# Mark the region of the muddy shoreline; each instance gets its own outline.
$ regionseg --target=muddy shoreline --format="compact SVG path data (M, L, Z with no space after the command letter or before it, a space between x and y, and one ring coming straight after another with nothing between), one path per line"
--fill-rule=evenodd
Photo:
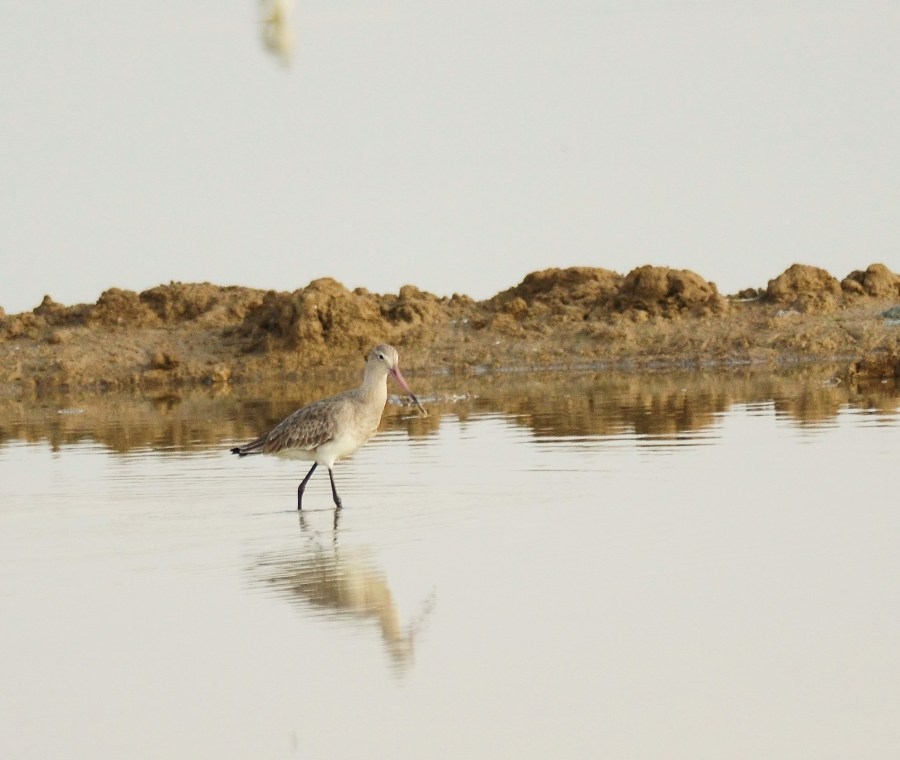
M398 346L405 370L422 375L513 370L587 368L626 370L767 365L839 361L846 377L900 377L900 326L890 310L900 304L900 277L883 265L874 264L839 279L817 266L794 265L761 288L748 288L730 296L720 294L715 284L690 271L644 265L625 275L598 268L550 269L529 274L518 284L482 302L461 294L442 298L408 285L397 294L377 295L361 288L351 291L332 279L320 279L290 293L201 284L170 283L139 293L111 287L93 304L63 306L48 296L33 311L7 316L0 308L0 395L7 397L78 391L142 390L288 383L317 374L359 369L363 353L376 342L389 341Z

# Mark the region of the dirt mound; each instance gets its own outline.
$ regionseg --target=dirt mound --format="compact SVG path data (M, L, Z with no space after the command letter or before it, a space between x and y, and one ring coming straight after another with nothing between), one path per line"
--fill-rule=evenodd
M90 308L87 318L87 324L94 326L113 326L142 328L147 327L157 327L160 323L159 318L141 298L136 292L117 288L112 288L103 292L94 306Z
M249 311L260 306L263 300L263 291L254 289L234 286L223 287L207 283L187 283L171 282L167 285L161 285L141 293L140 300L149 306L164 325L173 325L189 321L196 321L206 327L224 327L240 324L245 318Z
M689 270L679 270L647 265L631 271L625 278L614 304L617 311L623 312L633 310L671 318L685 314L704 316L724 313L728 308L728 302L718 291L714 283L706 281L699 275Z
M895 298L900 296L900 277L883 264L872 264L865 271L859 270L852 271L840 284L843 292L846 296L867 296L880 299Z
M645 318L649 315L675 318L685 314L704 316L723 313L728 309L728 302L718 291L714 283L708 282L694 272L647 265L633 270L626 276L601 268L577 267L565 269L550 269L532 273L516 286L500 293L484 303L488 309L500 314L490 322L492 327L514 332L515 321L544 327L548 318L554 323L603 319L614 313L627 314L636 318Z
M20 339L24 338L37 339L46 334L50 328L83 324L90 309L90 305L79 305L67 307L54 301L49 295L45 295L40 305L31 311L6 317L0 316L0 326L6 339Z
M32 314L39 319L39 323L43 326L67 326L84 324L86 318L92 306L85 304L81 304L68 307L54 301L49 295L45 295L40 305L32 310Z
M447 314L444 308L446 300L419 289L411 285L405 285L400 290L397 296L389 295L379 296L379 308L382 315L387 321L394 325L429 325L443 320Z
M139 297L141 302L147 305L157 316L163 324L172 324L195 319L208 311L218 304L223 289L208 283L188 284L171 282L142 292Z
M53 300L49 295L45 295L40 305L33 309L32 313L37 316L43 318L47 324L59 324L67 319L67 307Z
M249 309L242 323L234 333L245 340L246 350L267 352L281 349L300 350L313 362L325 357L327 351L365 351L377 342L388 340L402 343L404 337L413 330L421 338L430 325L447 321L446 300L409 285L402 287L398 295L376 295L362 288L350 291L334 279L324 278L312 282L305 288L289 293L272 291L265 293L258 305Z
M84 319L88 325L145 328L165 326L173 326L187 322L195 322L202 327L225 327L241 324L249 309L260 306L262 299L262 291L239 287L222 287L208 283L186 283L171 282L139 293L129 290L113 288L103 292L95 305L86 307Z
M672 319L685 315L702 316L725 313L729 307L728 301L719 294L715 284L706 281L694 272L647 265L634 270L626 276L601 268L577 267L565 269L550 269L532 273L516 286L500 293L481 305L495 316L475 322L476 328L484 326L510 337L523 337L529 332L546 333L551 326L576 323L591 331L589 326L610 322L621 316L639 322L652 315Z
M2 321L3 337L10 340L16 340L26 338L37 338L46 327L46 320L29 312L11 316Z
M140 293L120 288L110 288L102 293L95 304L83 304L67 307L54 301L50 296L45 296L40 305L31 312L19 315L6 326L10 337L38 337L47 328L70 326L148 328L173 325L193 321L204 327L224 327L241 323L249 309L258 306L262 301L262 291L238 287L221 287L207 283L185 284L172 282Z
M0 389L98 387L171 388L200 383L213 387L267 378L295 378L318 364L336 368L356 360L377 342L388 341L401 347L406 368L564 366L573 362L615 364L791 361L799 357L878 357L878 362L860 365L859 374L895 373L900 350L900 333L884 306L846 309L839 321L828 315L801 314L900 296L900 277L877 263L838 282L824 270L796 264L770 283L761 298L729 303L711 283L691 271L644 265L625 276L600 268L549 269L529 274L516 286L479 303L466 296L438 297L407 284L397 294L379 295L361 288L351 291L329 277L292 292L266 292L240 287L171 283L139 293L112 287L94 303L66 307L47 297L31 312L0 316Z
M769 281L765 294L766 301L788 307L804 313L826 313L847 305L848 301L864 298L886 299L900 297L900 277L882 264L872 264L865 270L854 270L841 283L824 269L807 265L794 264L778 277Z
M528 274L518 285L494 296L489 302L498 303L507 302L519 296L530 305L536 302L552 303L596 300L605 296L610 297L618 292L623 280L622 275L608 269L587 267L573 267L565 269L553 268Z
M323 278L312 282L305 288L291 292L267 291L258 307L249 311L237 333L247 340L247 350L267 352L280 349L301 350L312 361L325 358L325 346L347 350L354 348L364 351L384 336L388 329L388 323L381 313L377 297L364 291L350 292L340 283L330 278Z
M597 309L605 309L618 292L624 278L618 273L601 268L583 267L572 267L567 269L553 268L528 274L518 285L496 295L484 303L489 310L513 316L517 319L554 317L554 321L581 321Z
M824 269L808 265L794 264L776 278L768 282L765 299L772 303L780 304L804 313L825 312L832 311L840 305L842 292L841 285L836 278Z

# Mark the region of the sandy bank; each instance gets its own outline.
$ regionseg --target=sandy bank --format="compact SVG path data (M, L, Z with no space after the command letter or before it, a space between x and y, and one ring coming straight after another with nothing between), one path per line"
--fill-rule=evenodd
M900 327L883 313L900 303L900 276L876 263L839 279L817 266L794 265L761 288L749 288L729 297L719 293L715 285L692 271L643 266L625 275L599 268L550 269L529 274L519 284L482 302L461 294L441 298L408 285L397 294L379 295L360 288L351 291L332 279L320 279L290 293L201 284L169 283L140 293L113 288L104 292L95 304L64 306L47 297L33 311L6 316L0 308L0 390L5 396L72 389L155 389L187 386L288 381L317 368L360 364L360 357L374 342L389 341L400 347L405 369L431 372L533 367L575 367L591 364L620 368L701 366L839 359L847 364L849 373L883 377L900 376Z

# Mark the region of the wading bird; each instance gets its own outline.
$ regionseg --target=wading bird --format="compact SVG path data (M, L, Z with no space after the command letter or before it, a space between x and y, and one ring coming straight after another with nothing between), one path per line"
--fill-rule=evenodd
M387 376L392 376L412 399L423 415L427 413L409 387L398 366L399 359L396 348L382 343L368 353L362 385L357 388L305 405L283 420L270 431L244 446L233 448L231 452L242 457L255 454L272 454L314 462L298 487L298 510L302 509L302 500L305 487L319 464L326 466L328 470L334 503L339 510L343 506L334 483L333 468L337 461L354 453L376 433L387 400Z

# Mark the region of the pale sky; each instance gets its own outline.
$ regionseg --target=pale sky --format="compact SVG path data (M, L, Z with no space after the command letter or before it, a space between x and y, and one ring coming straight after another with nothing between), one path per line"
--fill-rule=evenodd
M298 1L291 20L297 46L289 68L262 45L257 1L156 3L77 1L3 3L0 11L0 304L10 313L35 307L45 293L64 303L92 301L109 286L141 290L172 279L293 290L322 275L384 293L410 283L439 294L464 292L481 299L516 283L528 272L553 266L588 265L626 271L646 263L693 269L728 292L765 283L796 261L820 265L839 277L878 261L900 272L900 16L898 2L723 2L535 0L531 2Z

